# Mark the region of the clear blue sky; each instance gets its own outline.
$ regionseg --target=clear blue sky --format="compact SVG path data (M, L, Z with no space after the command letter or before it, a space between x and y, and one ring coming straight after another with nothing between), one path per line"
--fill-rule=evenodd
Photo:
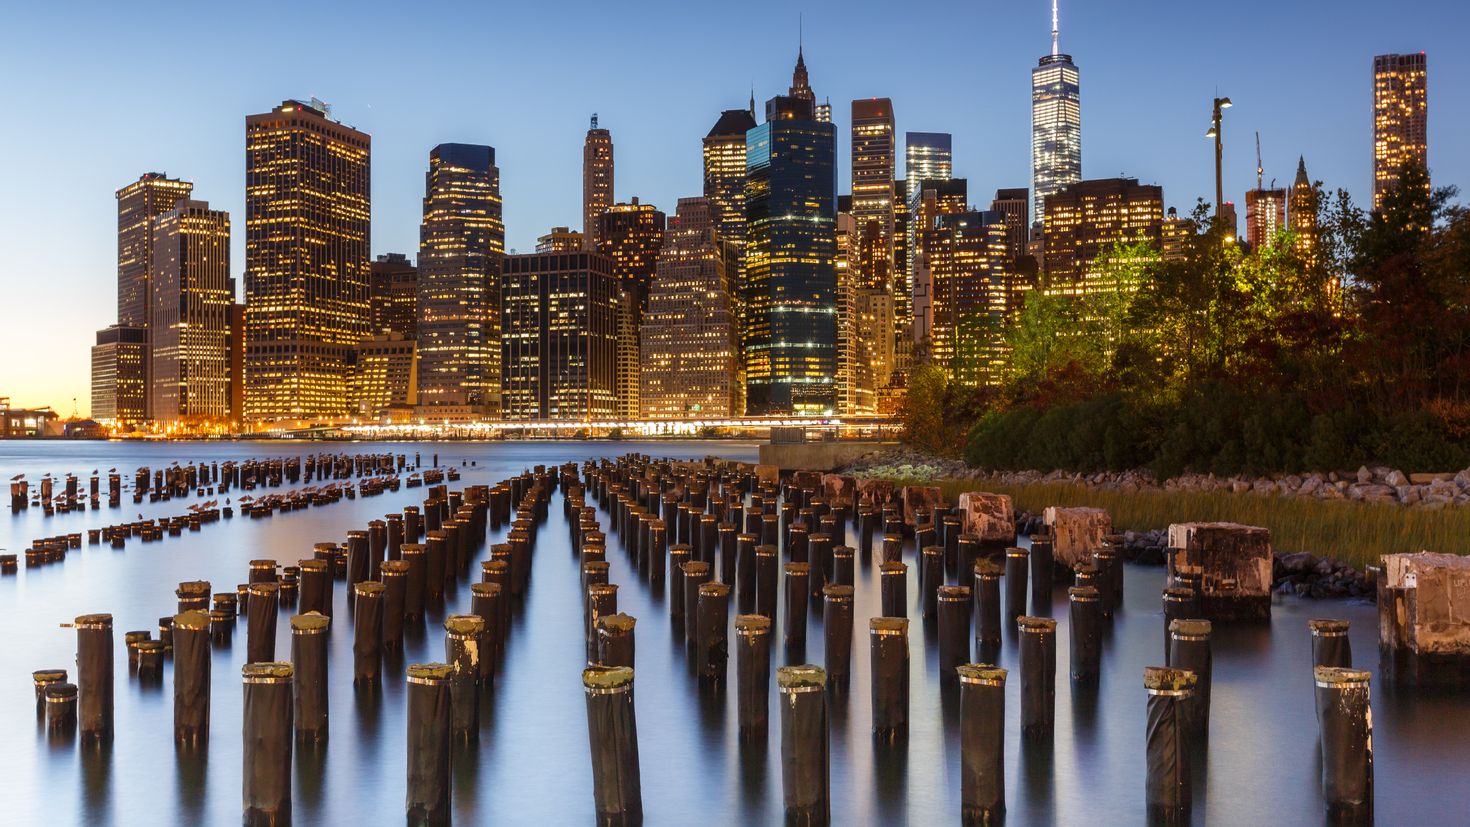
M616 142L616 198L638 196L671 212L677 198L701 192L700 140L722 109L744 106L753 83L758 103L786 88L797 48L797 10L804 11L806 55L815 92L833 102L846 180L848 102L855 97L892 97L899 131L952 131L957 175L969 178L972 201L986 203L997 186L1029 186L1029 70L1049 47L1049 0L904 3L766 2L498 3L446 1L437 3L15 3L5 12L6 46L0 53L0 249L5 292L0 307L0 395L70 413L74 396L87 412L91 336L115 316L115 189L151 170L193 180L196 196L231 212L235 234L234 273L243 285L243 118L292 97L318 96L334 105L336 117L373 134L373 252L415 252L426 155L439 142L484 142L497 147L509 246L527 251L547 228L580 222L580 145L594 110ZM1470 185L1470 109L1463 105L1470 58L1462 46L1470 9L1452 0L1236 0L1228 2L1062 0L1062 45L1081 67L1085 178L1125 174L1163 185L1167 203L1184 209L1213 192L1211 145L1203 136L1216 90L1237 103L1227 116L1227 196L1239 202L1254 180L1254 130L1261 131L1267 181L1290 182L1300 152L1313 176L1367 201L1371 171L1371 58L1376 53L1425 50L1429 53L1430 164L1436 183Z

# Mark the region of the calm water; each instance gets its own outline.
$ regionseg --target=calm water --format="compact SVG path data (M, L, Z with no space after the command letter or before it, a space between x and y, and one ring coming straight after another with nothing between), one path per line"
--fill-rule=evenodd
M180 580L209 579L220 592L245 580L250 558L276 558L284 564L311 555L312 542L344 539L346 532L423 499L424 489L402 490L256 521L240 518L123 551L84 545L64 562L0 578L0 721L8 754L0 763L0 799L6 824L238 824L241 808L240 670L246 645L242 620L232 648L214 650L211 740L206 761L177 758L172 741L172 684L144 689L128 675L122 632L156 627L158 617L175 612L174 588ZM459 823L574 824L591 822L592 791L580 671L585 656L576 564L557 495L538 539L531 591L520 608L494 693L483 705L480 743L455 751L455 809ZM1370 604L1289 599L1277 603L1270 628L1217 628L1209 760L1194 794L1197 824L1309 824L1323 821L1306 620L1322 616L1350 619L1356 663L1377 670L1375 611ZM1127 567L1127 600L1105 643L1103 674L1096 700L1073 699L1067 676L1066 597L1059 584L1052 613L1059 618L1056 730L1049 749L1022 744L1018 730L1019 672L1008 682L1007 799L1011 824L1139 823L1143 820L1144 667L1162 662L1161 570ZM639 581L610 533L608 554L621 610L637 617L637 708L645 813L648 824L744 824L781 822L779 720L774 702L767 746L741 749L736 737L735 694L702 695L669 624L665 599ZM900 748L876 748L870 734L866 619L879 611L877 571L858 566L851 691L833 701L831 741L834 824L953 824L959 811L957 712L939 690L936 644L917 622L911 628L911 732ZM424 629L409 633L402 659L384 659L389 672L375 701L360 700L350 683L351 630L344 622L332 632L331 738L323 749L296 752L294 805L297 824L400 822L404 795L404 663L443 659L442 615L468 610L468 589L462 586ZM88 474L91 470L322 452L438 452L442 464L474 460L460 484L494 483L528 467L638 451L664 457L755 459L755 446L727 442L436 444L306 444L274 442L211 444L0 443L0 475ZM1464 698L1390 693L1375 680L1373 705L1377 803L1381 823L1465 823L1470 809L1470 706ZM90 612L112 612L116 631L116 735L109 750L50 745L35 721L30 671L47 667L74 669L75 633L57 625ZM134 506L125 498L122 508L43 519L39 509L1 517L0 545L18 553L31 539L134 518L181 513L181 502ZM813 616L806 659L822 663L822 633ZM1000 665L1016 670L1014 638L1007 638ZM278 656L289 652L289 623L278 623ZM339 584L338 623L347 616ZM912 564L908 595L918 595Z

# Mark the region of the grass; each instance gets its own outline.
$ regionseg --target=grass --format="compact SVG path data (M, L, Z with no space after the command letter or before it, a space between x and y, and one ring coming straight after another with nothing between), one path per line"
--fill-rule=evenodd
M1306 551L1335 558L1360 568L1375 563L1382 554L1425 550L1461 554L1470 553L1470 508L1445 508L1440 510L1339 501L1323 501L1312 498L1214 492L1163 491L1120 492L1062 483L1007 485L978 481L946 481L940 483L948 503L965 490L982 490L1011 495L1016 509L1038 514L1047 506L1093 506L1108 510L1116 531L1162 529L1175 522L1226 521L1270 528L1275 549L1280 553Z

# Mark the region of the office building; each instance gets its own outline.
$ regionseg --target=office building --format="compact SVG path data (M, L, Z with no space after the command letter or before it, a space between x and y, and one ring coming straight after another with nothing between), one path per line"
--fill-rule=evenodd
M1007 261L1013 264L1027 254L1027 243L1030 231L1029 206L1029 191L1025 188L1004 188L997 190L991 204L991 210L1003 213L1006 219L1007 235Z
M1081 133L1079 72L1070 55L1060 52L1057 4L1052 0L1052 46L1050 54L1043 56L1032 71L1032 195L1034 199L1034 221L1044 223L1045 200L1059 191L1081 180Z
M566 227L554 227L551 231L538 237L535 252L540 253L575 252L584 249L584 237L581 232L573 231Z
M598 116L594 114L584 141L583 162L583 229L584 243L588 249L595 249L598 241L598 218L614 204L614 149L609 130L598 127Z
M1293 248L1309 266L1314 266L1317 260L1318 228L1318 203L1317 192L1307 173L1303 157L1299 157L1299 164L1289 197L1289 223L1295 237Z
M1191 243L1196 231L1195 223L1191 219L1178 217L1177 208L1169 207L1161 226L1161 257L1168 262L1188 259Z
M147 345L146 330L140 326L114 325L98 331L91 352L91 417L100 422L122 426L131 426L143 423L146 418L147 380Z
M995 383L1004 360L1004 326L1011 311L1010 269L1007 258L1008 228L1005 214L997 211L969 211L937 215L933 229L926 233L925 257L930 280L932 325L929 338L930 361L948 370L952 380L974 385Z
M616 413L616 363L619 290L609 257L593 251L506 256L501 289L502 371L502 418L510 420L586 421L611 419Z
M635 197L630 203L613 205L598 218L598 251L611 261L613 274L619 287L618 348L617 373L618 415L627 418L637 418L640 412L639 393L639 334L664 237L666 216L653 205L643 204Z
M166 174L150 172L115 192L118 213L117 262L117 317L119 325L147 328L151 317L148 305L151 296L150 281L155 223L159 217L173 210L176 204L191 197L193 184L187 181L168 178Z
M735 317L731 300L729 271L717 230L719 218L715 205L707 198L682 198L670 223L657 259L656 272L640 331L640 417L644 419L711 419L740 415L736 380Z
M862 286L894 285L893 250L894 220L893 184L895 177L895 130L892 104L888 98L853 100L851 107L851 212L858 237L865 240L856 263L858 268L857 279Z
M1156 185L1141 185L1133 178L1112 178L1081 181L1046 198L1045 229L1045 274L1048 288L1085 291L1111 287L1100 281L1099 257L1120 243L1129 244L1141 241L1159 245L1162 236L1163 206L1162 188Z
M353 376L353 396L358 417L371 421L402 421L418 404L417 385L418 362L415 341L396 331L387 331L367 337L356 346ZM445 406L431 406L418 409L423 419L432 422L439 418L467 418L457 410L451 412L444 410ZM435 414L448 414L440 417Z
M227 212L211 209L206 201L181 200L172 211L157 217L154 233L149 332L149 410L151 419L163 425L222 425L230 422L234 413L231 396L230 315L235 302L235 283L230 274L230 220Z
M245 246L246 346L246 421L329 421L351 416L350 367L353 349L369 332L370 192L370 135L333 120L325 103L288 100L269 112L246 118L246 242Z
M431 150L423 203L417 285L417 367L419 406L465 408L467 413L493 417L499 414L499 274L504 252L504 230L498 172L493 146L443 143Z
M370 329L373 334L397 333L408 339L416 339L417 323L417 297L418 269L403 253L379 254L370 266L370 306L371 322Z
M1412 54L1390 54L1375 56L1373 63L1374 85L1374 179L1373 206L1375 210L1381 207L1384 194L1396 185L1405 166L1413 163L1428 172L1427 151L1427 61L1424 52Z
M829 414L836 409L836 137L833 125L816 121L804 64L799 58L791 94L768 100L766 122L747 133L747 238L745 276L741 289L743 319L742 344L745 366L748 414Z
M732 278L738 279L743 261L745 231L746 133L756 126L753 97L749 110L725 110L703 140L703 193L714 212L719 242L727 247L726 261Z

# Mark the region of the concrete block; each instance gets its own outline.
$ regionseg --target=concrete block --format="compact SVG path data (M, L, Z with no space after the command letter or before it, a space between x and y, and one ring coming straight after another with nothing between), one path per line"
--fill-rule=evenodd
M903 506L903 515L905 523L910 526L916 525L916 513L921 509L927 509L932 516L941 507L943 502L941 489L937 487L925 486L904 486L900 493Z
M1380 643L1391 648L1402 648L1416 655L1435 655L1470 656L1470 558L1448 554L1422 552L1415 554L1384 555L1384 592L1395 598L1380 627Z
M960 493L958 500L963 533L976 536L983 543L1010 545L1015 541L1015 519L1012 501L1009 495L975 491Z
M1269 529L1230 523L1183 523L1170 525L1168 535L1170 548L1179 550L1170 555L1170 573L1187 572L1200 574L1201 602L1206 619L1216 622L1269 622L1273 563Z
M1091 563L1092 552L1101 547L1106 536L1112 533L1111 517L1104 509L1089 507L1062 507L1052 506L1043 510L1043 522L1053 536L1053 549L1055 562L1070 569L1079 563Z
M881 510L882 506L888 503L895 490L895 484L889 480L873 479L859 479L856 483L856 488L859 504L868 503Z
M779 484L780 470L780 466L773 464L759 464L755 466L755 475L758 483L762 485L775 485Z
M821 488L822 496L830 503L854 503L857 491L857 478L848 475L832 474L823 474L821 478Z

